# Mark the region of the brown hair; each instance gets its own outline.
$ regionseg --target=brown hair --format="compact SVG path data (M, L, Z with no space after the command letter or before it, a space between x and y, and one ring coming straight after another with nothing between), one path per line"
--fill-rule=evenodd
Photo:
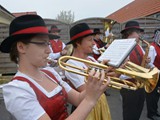
M77 48L77 43L81 44L79 43L81 43L83 38L79 38L75 40L74 40L73 44L72 42L74 48Z
M80 43L82 42L83 38L90 36L94 36L92 35L87 35L82 37L81 37L73 41L73 43L72 43L74 48L77 48L77 43L81 44Z
M10 60L17 64L18 64L19 59L18 61L19 57L19 53L17 49L17 43L20 42L21 42L27 45L27 43L28 45L31 39L32 38L36 35L30 35L24 38L22 38L13 43L11 47L10 54Z
M140 31L140 30L132 28L133 29L129 29L122 33L122 37L123 39L128 38L128 36L134 32L135 32L139 33Z

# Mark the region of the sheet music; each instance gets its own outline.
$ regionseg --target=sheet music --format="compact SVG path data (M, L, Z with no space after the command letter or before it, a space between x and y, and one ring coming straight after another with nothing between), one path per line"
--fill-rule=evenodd
M104 59L111 60L108 63L108 65L115 67L119 67L127 57L136 45L136 39L134 38L130 38L132 39L117 39L113 41L110 45L105 51L98 59L99 62L100 60L100 62L104 60Z

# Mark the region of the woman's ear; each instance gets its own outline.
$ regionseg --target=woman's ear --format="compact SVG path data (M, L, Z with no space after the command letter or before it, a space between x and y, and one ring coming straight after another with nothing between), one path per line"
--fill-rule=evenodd
M75 43L77 47L80 46L80 42L77 42Z
M21 53L25 53L26 45L25 44L21 42L17 42L17 50Z

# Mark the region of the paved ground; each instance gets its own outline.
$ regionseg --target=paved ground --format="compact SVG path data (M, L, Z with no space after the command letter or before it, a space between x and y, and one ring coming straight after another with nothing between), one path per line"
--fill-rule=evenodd
M113 120L123 120L122 117L122 104L120 95L119 90L114 89L110 89L108 90L111 95L112 96L109 96L107 97L110 108L112 119ZM142 112L140 120L151 120L146 117L147 113L146 108L146 103L144 103L144 105L143 112ZM159 103L159 109L158 109L160 112L160 100Z
M122 105L120 97L119 90L113 89L109 89L108 92L112 95L107 97L110 108L112 119L113 120L122 120ZM4 103L2 99L2 95L0 93L0 120L15 120L6 110L4 106ZM140 120L148 120L146 116L146 102L144 107ZM159 104L160 107L160 103L160 100L159 103ZM159 112L160 110L159 106L159 108Z

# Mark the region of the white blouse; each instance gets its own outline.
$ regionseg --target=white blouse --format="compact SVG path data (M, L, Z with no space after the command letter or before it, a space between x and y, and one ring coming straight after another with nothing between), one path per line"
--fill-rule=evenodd
M75 88L77 88L84 84L85 84L85 80L84 82L85 78L84 76L73 73L66 71L65 72L65 76L66 76L68 80L70 80L72 84L73 84ZM75 66L80 68L87 69L88 68L84 63L74 60L71 59L67 61L67 63ZM90 59L95 62L97 62L93 57L89 56L88 55L88 59ZM79 71L79 72L81 71L73 68L69 68L75 71Z
M59 58L60 56L61 58L61 53L60 55L61 52L54 53L54 52L51 46L49 46L51 51L51 53L49 55L50 58L54 60ZM62 51L66 46L62 41ZM54 40L57 42L58 40L59 39Z

